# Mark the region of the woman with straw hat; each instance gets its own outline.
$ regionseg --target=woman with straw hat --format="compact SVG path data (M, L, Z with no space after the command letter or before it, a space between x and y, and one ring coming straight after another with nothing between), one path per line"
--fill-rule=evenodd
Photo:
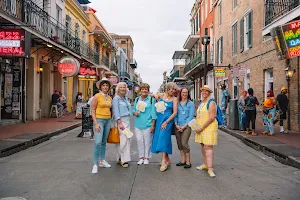
M92 117L94 125L93 127L95 143L94 141L94 154L93 158L94 162L92 173L94 174L98 173L98 162L100 167L109 168L112 166L105 161L106 145L107 138L110 130L111 116L112 98L108 95L109 89L110 91L111 83L105 78L104 78L96 83L96 85L100 92L93 97L91 107L92 113Z
M216 119L217 112L217 108L216 103L209 97L213 91L205 84L201 89L202 101L197 111L197 116L196 121L199 128L196 129L196 133L195 142L200 143L202 148L203 160L204 163L200 166L196 167L197 170L208 170L209 177L215 177L213 170L213 145L217 145L218 133L217 135L218 127L218 123Z

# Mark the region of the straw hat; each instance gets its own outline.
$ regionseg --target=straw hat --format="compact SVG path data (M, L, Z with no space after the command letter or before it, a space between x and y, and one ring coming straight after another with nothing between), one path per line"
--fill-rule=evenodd
M105 77L102 78L102 79L97 82L96 81L96 86L99 90L100 88L100 84L103 82L105 82L109 84L110 87L111 85L111 84L109 80Z
M208 85L205 85L199 90L203 91L201 90L205 90L211 93L213 93L213 92L209 87Z

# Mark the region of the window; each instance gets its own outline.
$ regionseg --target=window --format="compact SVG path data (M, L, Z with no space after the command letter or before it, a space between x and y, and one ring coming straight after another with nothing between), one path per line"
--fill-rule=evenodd
M204 16L204 12L205 12L204 8L204 4L202 1L201 6L201 12L200 10L201 14L201 25L205 24L204 23L204 18L205 20Z
M126 44L126 40L122 40L121 43L122 44Z
M77 22L75 25L75 38L79 38L79 30L80 32L79 28L79 24Z
M61 23L62 21L62 10L57 4L56 7L56 14L57 24Z
M273 89L273 69L268 69L266 70L265 71L265 97L266 99L267 93L270 89L271 90L273 91L274 87Z
M127 54L127 50L124 48L122 48L125 54Z
M249 49L250 48L252 48L252 37L253 33L252 26L252 11L250 11L241 19L240 24L240 48L241 52L242 52Z
M237 36L238 38L237 33L237 21L232 27L232 56L236 56L237 54L237 47L238 49L237 44Z
M218 6L219 14L219 24L222 24L222 1L221 1Z
M208 1L210 0L205 0L205 18L207 18L208 14Z
M223 60L223 37L220 37L217 42L217 64L222 64Z
M233 0L233 9L237 7L238 1L237 0Z
M213 25L211 25L210 28L210 36L211 40L210 47L210 57L212 63L214 60L214 40L213 35L214 37L213 29Z
M196 34L199 30L199 20L198 22L199 18L199 13L197 13L196 18L194 21L195 21L195 23L194 27L196 28L195 33Z
M233 78L233 82L232 87L233 85L232 91L233 89L233 95L234 99L237 98L238 94L238 86L237 82L238 82L236 78Z
M86 39L86 31L84 29L82 32L82 39L85 43Z
M71 19L68 14L67 16L66 14L66 20L65 25L66 23L66 28L67 32L70 32L70 23Z

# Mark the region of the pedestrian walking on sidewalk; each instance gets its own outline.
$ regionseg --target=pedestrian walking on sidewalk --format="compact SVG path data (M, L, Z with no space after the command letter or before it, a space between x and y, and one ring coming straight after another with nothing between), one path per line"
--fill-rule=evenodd
M191 134L191 129L188 125L188 124L194 117L195 106L191 99L189 92L187 88L183 88L180 92L179 96L178 109L178 113L175 119L175 133L177 141L178 149L180 150L181 156L181 162L177 163L176 166L184 166L184 168L191 168L190 155L189 139Z
M117 124L120 135L120 144L116 144L117 152L117 158L122 167L127 168L129 165L130 160L131 162L131 156L130 151L131 141L130 137L126 134L124 134L124 130L130 130L130 123L131 105L126 95L128 91L126 82L119 82L116 88L116 94L114 98L113 99L113 104L112 108L113 112L113 117L116 122L117 120Z
M133 114L135 117L134 125L135 129L135 132L137 140L137 144L139 153L139 157L140 159L137 164L140 165L145 164L145 165L149 164L149 158L151 157L151 153L152 135L154 131L155 127L156 118L157 118L156 114L155 105L156 102L154 98L149 95L150 87L147 83L142 83L139 87L141 96L136 98L134 104L133 110Z
M104 78L96 83L98 89L100 89L100 93L96 94L93 99L91 107L92 111L92 117L94 125L93 127L94 135L94 154L93 159L94 165L92 171L93 174L98 173L98 163L100 167L109 168L112 166L105 161L106 146L107 138L108 137L111 125L111 116L112 98L108 94L109 89L110 91L111 83L105 78Z
M203 164L195 168L198 170L208 170L209 177L215 177L213 169L213 145L217 145L218 135L218 123L216 119L217 113L217 107L215 101L210 101L210 96L213 91L205 84L201 89L201 93L202 101L198 108L197 113L196 121L198 126L200 127L196 129L195 142L201 144L202 155L203 159Z
M281 111L280 120L280 133L288 133L288 132L284 130L284 120L286 120L286 115L288 111L288 107L289 101L287 95L286 95L288 91L287 92L287 88L283 87L281 88L281 92L282 93L278 94L277 99L278 103L277 105L277 109Z
M165 87L165 93L155 95L155 99L159 99L159 106L160 104L159 110L157 107L157 118L155 130L153 138L152 147L152 153L162 153L162 158L160 170L162 172L166 171L171 162L168 154L172 154L172 147L171 134L174 126L173 122L177 114L178 104L178 99L174 96L177 86L174 82L168 82Z
M245 104L246 122L246 133L249 134L251 133L249 131L250 127L250 123L251 121L252 129L252 134L253 136L257 136L257 134L255 132L255 124L257 111L256 110L256 106L260 104L259 103L257 99L254 95L254 90L251 88L249 88L248 91L249 96L245 98Z
M243 89L242 94L239 99L238 102L239 115L240 129L241 131L245 131L246 129L246 115L244 111L245 111L245 99L247 96L248 93L245 89L244 91Z
M265 101L264 102L263 108L264 118L264 132L261 133L264 134L268 134L269 136L273 136L274 134L274 124L273 124L275 116L276 116L276 107L277 101L275 97L274 96L274 92L271 90L270 89L267 93L267 97Z
M230 98L230 95L227 89L226 90L226 86L225 84L221 86L222 94L221 105L221 109L223 117L223 128L227 128L227 110Z

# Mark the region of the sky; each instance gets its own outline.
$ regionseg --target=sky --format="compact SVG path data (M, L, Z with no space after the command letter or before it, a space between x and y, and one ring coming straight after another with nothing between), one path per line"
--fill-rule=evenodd
M196 0L110 0L90 0L92 3L88 5L97 11L96 15L107 30L108 32L123 35L131 35L134 43L134 57L137 61L138 65L136 72L141 74L144 83L149 83L151 92L157 92L163 80L163 72L172 70L173 66L172 56L176 50L182 50L185 41L190 33L190 12L195 1Z

